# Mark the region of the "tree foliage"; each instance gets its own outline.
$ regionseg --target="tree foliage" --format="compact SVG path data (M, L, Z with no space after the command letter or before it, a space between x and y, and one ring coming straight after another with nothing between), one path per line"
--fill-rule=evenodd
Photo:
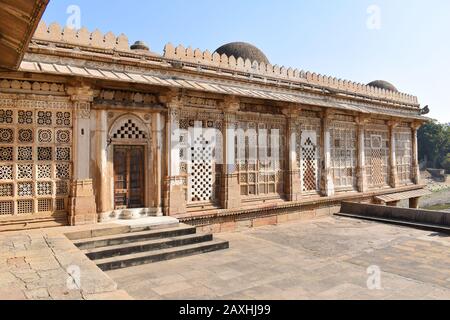
M450 158L449 160L450 152L450 126L446 124L441 124L437 122L430 122L421 127L418 133L419 153L419 157L421 161L426 160L428 165L434 168L444 168L450 171Z

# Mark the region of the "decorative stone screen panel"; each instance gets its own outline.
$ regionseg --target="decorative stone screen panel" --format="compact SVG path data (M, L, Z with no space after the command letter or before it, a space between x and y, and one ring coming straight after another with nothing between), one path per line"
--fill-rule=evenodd
M40 109L38 104L33 108L30 103L25 109L22 105L12 108L6 108L0 109L0 216L43 213L41 214L50 214L57 211L66 213L69 193L69 184L72 177L72 114L70 110L48 110Z
M412 130L407 128L399 128L395 133L396 161L397 168L398 180L400 184L408 184L412 183L412 173L411 169L412 163L412 141L413 137L412 134Z
M245 197L251 197L277 195L278 196L284 194L284 163L285 143L286 139L285 134L285 119L248 119L241 117L237 123L235 137L235 158L241 191L241 195Z
M374 125L367 128L365 134L365 160L366 174L369 187L373 188L382 187L387 187L389 184L389 160L390 148L388 127L381 125Z
M357 133L356 124L348 122L333 121L330 128L331 144L331 166L335 187L338 192L341 189L355 189L357 184L356 174L357 160Z
M208 204L216 205L219 200L222 170L223 156L222 150L223 146L223 120L221 115L213 113L205 112L199 113L195 112L183 111L179 116L180 141L179 145L180 159L180 174L187 176L186 185L186 193L187 203L191 205Z
M320 164L321 156L321 150L320 146L321 136L321 119L305 117L300 119L298 127L299 131L297 135L296 144L297 160L300 171L301 189L304 194L320 192L320 180L321 168Z

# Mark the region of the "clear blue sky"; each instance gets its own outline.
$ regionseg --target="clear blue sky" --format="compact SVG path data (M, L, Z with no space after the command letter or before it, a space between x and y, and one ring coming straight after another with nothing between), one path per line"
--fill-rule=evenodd
M401 91L417 95L423 105L429 104L432 110L431 117L450 123L450 1L446 0L289 0L231 0L225 1L201 0L94 0L51 0L44 17L44 21L65 24L69 16L66 12L69 5L78 5L81 10L81 24L91 30L97 28L104 32L111 31L117 34L126 33L131 43L137 40L145 40L150 46L152 51L162 53L165 44L169 42L213 51L222 44L234 41L245 41L254 44L265 52L272 64L278 64L365 83L378 79L389 80ZM367 11L371 5L377 5L380 10L380 29L367 28L367 20L372 17Z

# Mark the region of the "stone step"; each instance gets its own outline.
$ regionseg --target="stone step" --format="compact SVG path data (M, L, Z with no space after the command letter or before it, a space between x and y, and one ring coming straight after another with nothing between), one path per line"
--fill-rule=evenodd
M182 246L205 242L213 240L212 234L208 234L200 235L194 234L190 235L152 240L135 242L127 244L123 244L114 246L103 247L94 249L82 250L91 260L95 260L109 258L131 254L151 251L171 248L179 246Z
M99 248L104 247L113 246L131 243L139 241L153 240L171 237L175 237L187 235L191 235L196 233L196 228L191 226L183 225L179 225L179 226L171 228L146 231L131 232L115 235L110 235L86 239L76 240L72 242L80 249L85 250Z
M100 259L95 261L99 268L105 271L107 271L146 264L147 264L189 256L221 250L228 249L230 244L226 241L218 240L214 240L205 242L170 248L147 252L137 253L115 257Z
M449 227L432 224L412 222L404 221L400 220L383 218L367 216L352 214L343 213L339 213L335 216L364 220L368 221L381 222L381 223L397 225L407 227L430 231L438 232L443 233L450 234L450 229Z

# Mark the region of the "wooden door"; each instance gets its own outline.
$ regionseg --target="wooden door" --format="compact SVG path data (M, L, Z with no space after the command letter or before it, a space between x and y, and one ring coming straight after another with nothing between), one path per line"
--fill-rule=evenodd
M143 208L145 200L145 177L144 162L145 158L144 153L144 147L138 146L114 146L114 185L115 209L138 208Z

